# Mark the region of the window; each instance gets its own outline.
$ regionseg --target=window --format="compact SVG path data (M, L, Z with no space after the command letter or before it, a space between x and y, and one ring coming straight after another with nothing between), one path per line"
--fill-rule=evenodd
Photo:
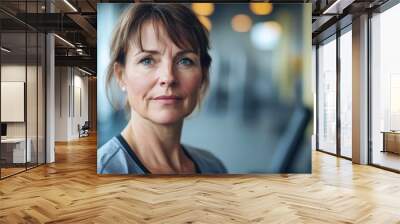
M333 36L330 41L326 43L319 46L318 51L318 113L318 143L317 147L321 150L332 153L336 153L336 43L335 36Z
M352 158L352 38L351 25L348 29L343 31L344 32L340 37L340 154L345 157Z
M373 164L393 169L400 170L400 90L400 64L398 60L398 55L400 51L400 33L396 28L400 19L400 4L397 5L379 14L375 14L371 19L371 39L372 43L371 56L371 64L372 68L371 75L371 129L372 151L371 155Z

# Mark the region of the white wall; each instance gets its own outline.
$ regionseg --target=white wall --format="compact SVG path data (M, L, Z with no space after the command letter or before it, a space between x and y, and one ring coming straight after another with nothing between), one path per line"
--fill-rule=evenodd
M69 107L68 102L69 98L68 93L69 82L68 69L67 67L55 67L55 87L56 85L55 92L55 141L68 141L68 115L69 117L68 110Z
M78 130L77 128L78 124L83 125L85 121L88 121L88 78L86 75L85 77L81 76L83 73L78 72L78 75L76 75L78 70L74 70L75 73L74 78L74 93L75 95L73 96L74 100L74 109L75 113L73 113L74 117L72 125L72 132L71 134L76 137L78 137ZM81 111L78 110L81 109ZM80 93L80 98L79 96Z
M69 67L56 67L56 81L55 106L56 126L55 141L67 141L79 138L78 137L78 124L83 125L88 119L88 78L81 72L75 68ZM80 114L79 106L81 106L81 112Z

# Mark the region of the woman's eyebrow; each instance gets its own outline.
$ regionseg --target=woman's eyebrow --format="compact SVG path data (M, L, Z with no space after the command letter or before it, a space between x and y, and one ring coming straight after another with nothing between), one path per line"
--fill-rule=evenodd
M135 56L140 54L143 53L158 54L160 54L160 52L155 50L144 50L137 52L135 55Z
M180 56L184 55L188 53L192 53L196 55L198 54L194 51L190 49L186 49L188 50L183 50L177 53L176 56Z
M143 53L156 54L160 54L162 53L156 50L142 50L138 52L135 55L135 56L140 54ZM178 52L176 55L176 56L180 56L190 53L196 54L196 55L198 54L194 51L190 49L186 49L188 50L183 50Z

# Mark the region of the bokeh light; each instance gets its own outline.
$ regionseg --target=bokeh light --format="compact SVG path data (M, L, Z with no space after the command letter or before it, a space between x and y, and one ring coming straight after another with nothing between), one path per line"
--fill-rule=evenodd
M198 15L204 16L208 16L212 14L214 11L214 4L212 3L192 3L192 10Z
M279 41L281 35L282 29L280 24L274 21L270 21L268 22L264 22L255 24L252 29L250 36L252 42L254 46L255 47L260 50L271 50L275 48Z
M267 15L271 13L273 9L273 7L271 3L250 3L250 9L254 14L259 15Z
M244 14L238 14L233 17L231 21L232 27L233 30L237 32L247 32L251 29L252 23L252 21L250 17Z
M198 16L199 21L206 27L208 31L211 31L212 27L212 23L210 19L208 17L204 16Z

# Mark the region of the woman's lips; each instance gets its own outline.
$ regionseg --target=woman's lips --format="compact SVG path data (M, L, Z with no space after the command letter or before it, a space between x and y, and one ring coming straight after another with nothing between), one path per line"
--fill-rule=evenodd
M164 96L160 96L153 98L158 102L160 102L164 104L173 104L178 102L183 99L182 98L178 96L173 95L167 96L169 95L162 95Z

